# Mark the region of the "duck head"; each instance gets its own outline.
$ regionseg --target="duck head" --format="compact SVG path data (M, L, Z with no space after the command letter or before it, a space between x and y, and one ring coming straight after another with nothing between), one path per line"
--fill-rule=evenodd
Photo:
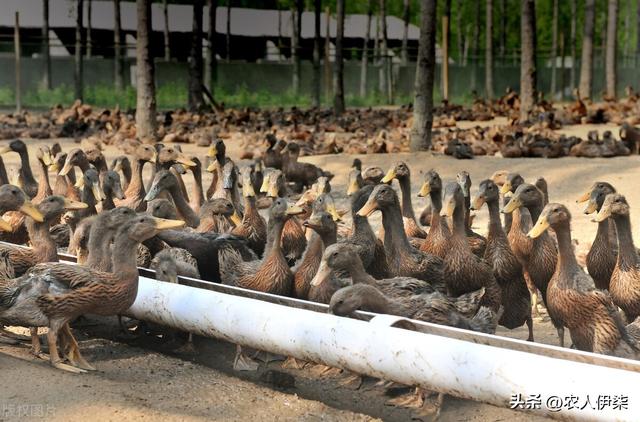
M530 238L536 238L543 234L550 227L554 228L564 224L569 224L572 215L564 205L556 203L550 203L545 206L536 223L533 227L526 235Z
M583 195L576 200L576 203L581 203L588 202L583 212L586 214L591 214L598 211L602 208L604 202L607 195L616 192L615 188L610 184L606 182L595 182Z
M381 210L394 205L399 207L399 203L398 196L395 191L391 186L384 184L375 187L371 193L366 203L357 213L358 216L367 217L377 210Z
M515 210L521 207L526 207L533 206L537 204L542 204L544 200L544 195L535 185L524 183L519 186L511 197L509 201L505 206L502 213L511 213Z
M429 196L431 192L441 192L442 188L442 181L438 173L433 169L431 169L425 174L424 181L420 190L417 197L425 197Z
M616 193L611 193L606 196L604 201L598 213L594 219L595 222L601 222L610 217L618 215L623 216L630 216L630 208L628 203L626 199L623 195Z
M499 201L499 190L497 185L491 179L487 179L480 182L478 193L472 202L471 210L480 210L485 202Z

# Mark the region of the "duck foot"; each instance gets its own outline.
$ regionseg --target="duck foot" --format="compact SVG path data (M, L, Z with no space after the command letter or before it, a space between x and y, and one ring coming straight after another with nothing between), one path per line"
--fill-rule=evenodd
M310 371L314 376L319 377L334 377L339 375L342 371L341 369L319 364L313 366Z
M414 408L418 409L423 407L425 403L425 398L428 397L428 391L417 387L413 393L406 395L404 395L388 400L385 404L389 406L402 407Z
M61 361L56 361L58 362L51 362L51 366L58 369L73 373L86 373L87 371L83 369L77 367L62 363Z
M304 368L308 363L308 362L296 359L297 358L291 357L287 357L287 358L281 365L282 368L287 369L293 369L300 370Z
M263 351L256 351L256 352L252 357L252 359L258 360L266 364L270 363L271 362L281 361L285 361L286 357L282 355L278 354L274 354L269 352Z
M344 379L339 382L340 386L348 388L352 390L359 390L363 383L363 379L362 377L358 375L353 373L349 373Z
M237 371L255 371L259 368L259 364L254 360L248 356L245 355L242 351L241 346L238 345L233 365L233 369Z
M416 420L429 421L435 422L439 419L441 412L445 394L439 393L435 401L426 401L424 405L418 410L413 413L412 419Z

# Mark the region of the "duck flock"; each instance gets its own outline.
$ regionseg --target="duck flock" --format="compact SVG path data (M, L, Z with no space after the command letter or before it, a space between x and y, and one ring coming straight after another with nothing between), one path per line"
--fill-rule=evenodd
M0 159L0 241L0 273L0 325L30 328L30 339L3 329L0 340L8 344L31 340L31 351L60 369L78 373L94 369L81 353L70 326L83 314L121 315L133 304L137 291L139 266L155 269L158 280L177 283L179 275L327 304L331 313L349 317L356 309L389 314L486 333L495 333L498 325L511 329L527 325L529 341L534 341L533 319L542 301L558 334L560 345L597 353L637 359L640 355L640 258L632 240L629 203L607 182L596 182L579 200L599 226L584 268L577 261L571 240L571 216L565 205L549 202L545 179L526 181L520 174L498 170L472 189L471 175L463 170L453 181L443 181L436 170L427 171L417 196L429 198L429 204L417 217L413 208L409 165L400 161L385 172L355 159L347 181L351 224L342 221L347 211L337 209L331 186L332 174L312 164L299 162L300 145L270 137L258 158L245 165L238 165L227 156L224 140L213 141L205 157L188 156L177 146L129 141L120 146L122 153L108 165L99 143L88 141L65 152L56 144L31 150L19 139L0 147L0 154L18 153L22 164L16 169L6 168ZM486 238L471 229L472 210L489 214ZM255 369L255 361L238 346L235 369ZM80 266L57 262L59 250L76 255ZM382 228L376 234L367 218L379 211L382 216ZM42 352L38 330L47 327L48 356ZM38 166L35 177L29 163L29 152L36 154ZM212 173L212 184L203 187L202 169ZM193 189L185 188L186 177L193 178ZM146 166L152 178L142 177Z

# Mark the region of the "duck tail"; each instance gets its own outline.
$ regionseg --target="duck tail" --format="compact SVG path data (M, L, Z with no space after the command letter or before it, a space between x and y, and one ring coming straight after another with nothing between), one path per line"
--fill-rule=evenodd
M640 353L640 349L638 341L631 336L628 331L625 323L623 320L622 316L615 305L610 302L605 305L608 313L610 315L619 331L623 341L629 345L635 352ZM630 324L630 325L635 324L637 320Z
M26 285L26 283L8 283L8 285L0 287L0 310L5 310L11 308L15 303L18 297L23 289Z
M474 331L490 334L495 333L500 312L496 313L490 307L482 306L474 316L469 321L469 328Z
M466 316L470 317L476 314L478 310L480 301L483 297L486 290L484 286L478 290L463 294L454 299L454 305L457 311Z

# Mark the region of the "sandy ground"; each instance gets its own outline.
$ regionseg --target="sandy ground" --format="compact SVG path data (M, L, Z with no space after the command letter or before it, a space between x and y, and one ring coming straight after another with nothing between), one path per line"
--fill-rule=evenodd
M282 370L279 362L273 362L254 373L234 373L231 369L233 347L227 343L210 339L196 339L196 353L165 350L155 337L134 340L119 338L113 319L77 329L84 355L100 369L94 373L78 376L51 369L43 362L31 357L25 348L0 345L0 369L3 381L0 385L0 421L45 417L49 420L129 420L147 418L154 420L246 420L254 418L261 420L409 420L412 412L384 405L388 397L368 379L360 390L355 391L340 385L341 376L319 377L310 369ZM413 171L412 188L415 193L421 183L421 172L435 167L445 181L453 180L457 172L464 169L470 172L475 185L498 169L518 171L527 179L543 175L549 183L551 201L565 203L573 214L573 234L583 248L587 248L596 232L596 224L581 212L582 207L574 200L596 180L609 181L628 197L631 204L640 203L640 194L635 187L640 157L622 157L607 159L580 159L568 157L554 160L481 157L467 161L459 161L449 157L420 153L360 156L365 165L377 165L386 168L400 160L406 161ZM447 398L441 417L442 421L534 421L543 419L471 401ZM331 184L339 206L346 209L348 203L344 194L348 170L354 155L305 157L337 175ZM535 322L534 334L537 342L557 344L555 331L547 319ZM292 375L296 386L274 385L267 374L275 370ZM487 211L481 210L474 221L474 229L482 233L486 231ZM515 330L499 329L498 335L526 339L526 329L522 327ZM185 152L203 156L205 149L183 144ZM580 126L562 130L584 136L590 127ZM426 203L415 195L413 199L417 214ZM3 156L9 166L18 162L16 153ZM229 156L236 158L240 153L236 145L228 145ZM62 140L64 150L77 146L70 140ZM109 147L105 153L109 160L118 153ZM48 142L28 140L30 148ZM612 126L599 125L598 130L616 129ZM379 215L373 214L372 222L379 225ZM211 179L205 174L205 185Z

